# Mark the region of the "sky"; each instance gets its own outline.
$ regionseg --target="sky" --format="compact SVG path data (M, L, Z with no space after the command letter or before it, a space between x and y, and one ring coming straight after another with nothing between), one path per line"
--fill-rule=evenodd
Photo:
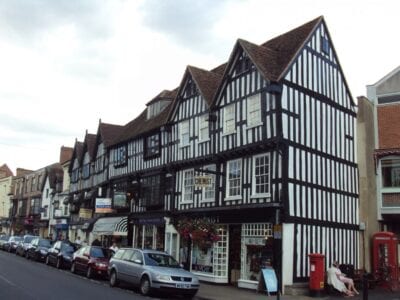
M100 118L102 122L123 125L138 116L152 98L165 89L171 90L179 85L187 65L210 69L228 60L236 40L240 38L259 44L320 16L324 16L342 67L354 98L366 94L366 85L376 82L399 65L400 41L398 37L398 13L400 4L398 0L235 0L85 0L0 0L0 165L6 163L15 174L16 167L35 170L59 161L60 146L73 147L76 139L83 141L86 131L96 134Z

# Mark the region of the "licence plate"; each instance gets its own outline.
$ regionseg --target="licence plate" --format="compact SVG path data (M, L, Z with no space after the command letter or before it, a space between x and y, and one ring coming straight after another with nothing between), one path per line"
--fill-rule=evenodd
M176 288L188 289L192 287L191 286L190 284L176 284Z

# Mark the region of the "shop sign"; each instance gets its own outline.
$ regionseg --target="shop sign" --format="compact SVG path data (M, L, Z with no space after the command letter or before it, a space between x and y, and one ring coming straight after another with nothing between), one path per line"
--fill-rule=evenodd
M199 188L203 188L212 187L212 176L208 175L205 175L201 176L195 176L195 187Z
M264 246L265 244L265 238L263 237L247 237L243 239L245 240L244 241L246 245L260 245Z
M92 209L90 209L80 208L79 213L79 218L85 219L89 219L92 218Z
M111 213L113 212L112 205L112 199L110 198L96 198L95 213Z

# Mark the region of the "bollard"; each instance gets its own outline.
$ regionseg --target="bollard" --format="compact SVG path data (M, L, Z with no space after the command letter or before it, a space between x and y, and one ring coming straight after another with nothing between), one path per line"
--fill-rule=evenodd
M368 274L365 272L362 277L362 282L363 296L363 300L368 300Z

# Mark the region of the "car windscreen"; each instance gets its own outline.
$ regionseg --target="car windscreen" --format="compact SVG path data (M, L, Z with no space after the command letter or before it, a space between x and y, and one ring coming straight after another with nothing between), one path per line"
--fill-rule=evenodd
M0 239L1 240L5 240L5 241L9 239L9 236L2 236Z
M12 237L11 236L10 241L18 242L22 241L22 238L20 237Z
M72 253L76 251L76 248L69 244L63 244L61 247L61 251L67 253Z
M92 247L90 251L90 256L96 258L108 258L109 256L108 250L103 248Z
M33 236L27 236L25 237L24 238L24 243L29 243L35 238L37 237Z
M50 248L51 246L51 244L49 240L45 239L41 239L40 241L39 239L39 244L37 244L41 247Z
M172 257L166 254L156 253L144 253L144 256L146 265L164 267L180 268L180 266L178 262Z

